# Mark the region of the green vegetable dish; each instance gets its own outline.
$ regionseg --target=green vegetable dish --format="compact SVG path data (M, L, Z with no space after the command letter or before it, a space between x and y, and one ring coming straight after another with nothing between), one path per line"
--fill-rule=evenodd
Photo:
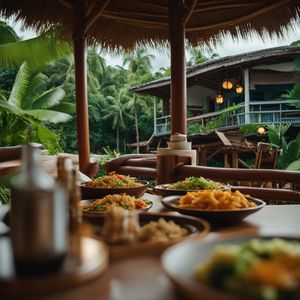
M197 266L195 274L197 280L209 285L253 299L268 300L300 300L300 242L296 241L288 241L277 238L268 240L253 239L241 246L233 245L229 245L217 246L209 259L206 263Z
M224 187L221 183L208 180L202 177L187 177L185 180L179 181L169 186L168 189L177 190L207 190L220 189Z

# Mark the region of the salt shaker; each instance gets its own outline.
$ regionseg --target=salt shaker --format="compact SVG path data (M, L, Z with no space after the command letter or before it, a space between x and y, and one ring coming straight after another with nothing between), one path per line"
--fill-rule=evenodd
M44 172L41 166L40 150L36 148L31 144L25 144L22 150L22 169L21 173L15 176L12 183L11 198L11 235L14 259L17 272L24 274L30 274L43 273L55 270L59 268L64 259L67 251L68 243L67 235L68 231L67 215L68 207L67 195L64 189L55 184L54 179Z

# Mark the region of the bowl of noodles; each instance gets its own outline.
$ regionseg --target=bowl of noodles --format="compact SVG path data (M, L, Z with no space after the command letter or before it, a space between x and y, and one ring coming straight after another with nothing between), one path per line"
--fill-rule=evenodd
M265 201L242 194L238 191L232 192L233 191L211 190L205 190L201 191L189 192L185 195L181 196L170 196L162 198L162 204L167 208L183 214L190 215L202 218L212 223L227 223L236 222L242 220L251 214L255 213L266 205Z
M158 185L154 187L154 191L155 193L164 197L174 195L184 195L188 192L190 192L200 190L227 190L231 188L227 185L207 179L206 179L202 177L188 177L183 180L181 180L175 183L169 184L164 184Z
M89 199L80 201L80 206L84 215L97 214L101 214L105 213L113 207L120 207L126 210L146 210L152 207L152 201L139 198L125 194L114 194L112 195L107 195L102 198L96 199Z
M147 190L149 182L143 180L139 180L133 177L123 175L112 172L107 175L99 177L87 182L80 184L81 194L81 199L94 199L103 197L107 195L117 194L121 194L125 193L130 196L141 197Z

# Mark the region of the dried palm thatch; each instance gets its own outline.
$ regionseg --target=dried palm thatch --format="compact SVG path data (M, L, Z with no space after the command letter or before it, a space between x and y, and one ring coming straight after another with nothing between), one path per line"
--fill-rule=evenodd
M186 37L189 43L194 46L199 43L213 44L219 41L224 34L229 33L235 38L240 38L255 32L261 36L268 35L284 36L285 30L294 26L299 20L300 4L299 0L187 0L184 3L185 8L181 21L186 24ZM85 30L89 43L98 42L105 48L115 49L120 46L125 49L132 49L136 43L152 45L167 45L169 38L168 0L85 0ZM0 8L3 15L7 17L15 14L17 20L22 20L25 26L43 30L51 24L63 24L63 35L71 40L73 31L73 13L75 0L0 0Z

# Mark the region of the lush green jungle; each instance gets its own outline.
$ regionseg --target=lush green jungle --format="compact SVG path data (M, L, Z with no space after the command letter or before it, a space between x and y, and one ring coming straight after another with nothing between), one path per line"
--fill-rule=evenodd
M59 30L52 28L35 38L23 41L7 23L0 21L0 146L18 145L30 141L39 142L52 154L58 152L77 153L74 58L71 45L58 39ZM153 73L152 68L153 56L144 48L137 48L129 53L118 53L122 58L123 62L121 66L109 66L101 55L100 49L96 47L89 47L87 54L87 73L91 153L113 156L139 151L127 144L148 140L151 136L153 131L153 99L128 92L131 87L140 85L148 81L160 78L170 74L170 68L162 68L159 72ZM293 159L282 162L281 168L287 168L291 162L300 160L300 136L296 139L289 151L287 142L282 142L287 127L283 125L270 127L269 134L269 140L282 148L286 148L286 157L291 157L290 150L297 154ZM205 56L199 48L188 49L190 56L187 66L191 66L217 57L215 53ZM223 120L216 118L204 127L191 125L188 129L190 133L199 132L206 132L217 128ZM284 97L292 99L300 99L300 84L296 84L293 90ZM157 111L161 111L161 102L157 100ZM296 66L299 70L299 59ZM230 106L229 110L235 109Z
M0 125L0 146L21 144L28 141L40 142L52 153L59 151L77 153L75 102L75 85L74 62L71 46L56 39L55 32L48 32L35 39L23 41L17 36L13 29L4 22L0 22L0 29L1 34L0 43L0 52L3 56L0 60L0 112L1 116ZM132 53L117 53L123 57L123 65L113 67L108 65L96 47L90 47L87 54L88 80L88 93L91 153L103 153L103 149L115 149L119 152L133 152L135 148L128 148L128 144L149 139L153 131L153 99L136 95L128 92L131 87L139 85L150 80L156 79L170 74L170 68L162 69L157 73L152 73L152 61L154 57L143 48L136 48ZM192 49L188 65L197 64L208 59L197 49ZM161 105L158 100L158 112Z

